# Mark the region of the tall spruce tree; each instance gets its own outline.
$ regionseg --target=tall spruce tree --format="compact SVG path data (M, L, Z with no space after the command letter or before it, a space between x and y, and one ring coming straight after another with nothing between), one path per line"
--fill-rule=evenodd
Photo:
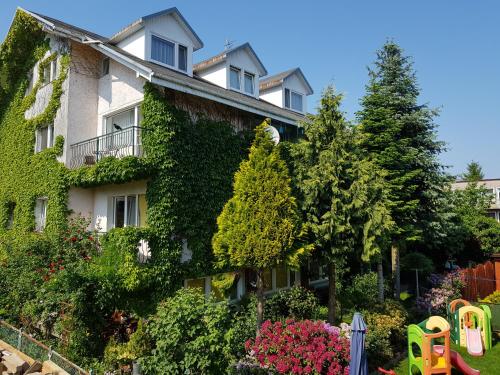
M443 150L443 144L436 139L434 119L438 112L418 103L420 92L411 59L404 55L403 51L395 42L389 41L378 51L374 67L369 69L370 80L366 88L366 93L361 102L362 108L357 114L361 136L361 146L372 158L379 167L387 171L386 179L389 189L391 215L395 223L391 236L391 262L394 281L394 296L399 299L400 289L399 251L410 241L418 240L424 231L432 227L436 208L435 200L442 194L446 180L443 169L436 156Z
M306 250L293 247L300 230L300 222L295 198L291 195L291 182L286 164L282 159L270 135L266 130L270 123L265 122L257 127L255 139L251 147L248 160L243 161L234 179L234 195L226 204L217 220L218 230L212 241L214 252L220 266L225 267L254 269L257 276L257 333L263 320L264 304L264 293L263 274L264 270L283 264L298 266L298 256Z
M329 290L328 321L334 324L336 303L336 284L338 268L344 264L347 257L361 244L361 258L366 261L380 254L380 246L385 234L392 224L386 204L384 179L378 168L369 160L361 158L358 149L354 130L346 120L339 107L343 96L335 93L333 87L328 87L323 94L317 115L311 115L308 121L304 123L305 139L292 147L295 183L300 197L300 206L310 234L310 239L319 255L328 265Z

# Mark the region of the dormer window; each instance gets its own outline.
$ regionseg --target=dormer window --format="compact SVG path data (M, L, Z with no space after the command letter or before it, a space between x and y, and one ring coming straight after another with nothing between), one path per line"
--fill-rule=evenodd
M251 73L245 72L244 79L244 86L245 92L249 94L254 95L254 77L256 77L252 74Z
M230 69L230 88L238 91L241 89L241 85L240 78L241 70L237 68L231 66Z
M287 88L285 88L285 108L291 109L299 112L303 112L303 95L295 92Z
M168 65L174 67L175 65L175 43L169 41L158 37L152 34L151 53L151 59L157 62Z

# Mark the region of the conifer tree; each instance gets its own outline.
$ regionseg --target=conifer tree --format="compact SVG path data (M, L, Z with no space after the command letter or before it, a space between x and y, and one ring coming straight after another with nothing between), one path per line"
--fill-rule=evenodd
M257 127L255 139L250 149L249 158L241 163L239 171L235 174L233 196L226 204L217 220L218 230L212 241L215 255L220 266L225 267L254 269L257 276L257 332L263 320L264 296L263 271L281 264L298 265L298 256L306 250L294 248L294 242L300 229L300 224L296 201L291 192L290 179L287 166L281 157L267 129L270 124L266 121Z
M484 179L484 174L482 168L479 163L475 162L476 161L471 161L467 166L467 170L463 175L463 179L469 183L473 182L477 182L483 179Z
M399 252L408 242L421 238L422 232L430 227L436 212L436 199L443 191L446 180L442 167L437 158L444 145L436 140L434 118L438 113L424 105L418 105L419 89L411 59L404 55L402 50L395 42L389 41L377 53L377 58L373 68L369 70L370 79L364 96L361 101L362 108L358 113L359 129L362 136L361 146L372 158L379 167L387 171L386 179L389 189L390 209L395 225L391 235L391 252L393 276L395 281L394 290L395 297L400 298Z
M328 319L333 324L335 320L336 294L336 283L338 268L344 264L348 255L361 245L361 258L366 261L380 254L380 244L384 241L386 231L392 224L386 205L383 175L373 163L361 157L358 151L354 129L349 125L339 107L343 96L336 93L332 87L328 87L323 94L317 115L311 115L308 121L304 123L305 139L292 148L296 185L299 192L301 209L310 235L310 239L319 255L328 265L329 290Z

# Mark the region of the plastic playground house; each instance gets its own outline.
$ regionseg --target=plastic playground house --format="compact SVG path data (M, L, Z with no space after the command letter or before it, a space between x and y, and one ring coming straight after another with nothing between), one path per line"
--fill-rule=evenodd
M438 374L446 374L451 375L451 366L467 375L480 375L479 371L471 368L458 353L450 349L450 341L467 349L469 354L475 356L482 356L484 351L492 348L491 313L489 307L484 305L477 307L473 306L467 301L459 299L451 302L448 306L448 321L441 316L432 316L418 324L413 324L408 327L408 341L409 375L419 373L423 375Z

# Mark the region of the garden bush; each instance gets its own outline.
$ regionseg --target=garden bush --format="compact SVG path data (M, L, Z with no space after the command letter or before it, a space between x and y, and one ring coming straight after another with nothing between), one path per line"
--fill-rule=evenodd
M250 358L254 358L262 367L281 374L348 374L350 344L348 339L341 335L341 329L322 322L309 320L301 321L288 320L284 323L280 321L273 323L267 319L262 326L258 338L246 342L246 348Z
M428 279L429 282L432 286L430 290L417 300L417 306L420 310L429 314L446 316L446 305L453 300L461 297L461 292L464 286L464 277L460 271L455 271L445 274L447 275L431 274Z
M266 300L265 315L266 319L273 321L290 318L296 320L302 320L315 318L320 303L314 293L302 287L295 286L290 289L279 291Z
M366 347L369 365L371 369L375 369L377 366L382 365L394 357L397 353L402 351L406 346L406 325L408 321L408 314L400 303L392 300L386 300L384 304L371 310L367 310L363 311L364 319L367 325Z
M485 299L480 300L480 302L494 304L500 304L500 291L494 291L493 293L484 298Z
M181 289L173 296L160 304L157 312L152 318L148 325L147 330L153 341L153 348L150 355L142 357L139 361L145 374L158 374L158 372L168 374L224 374L229 366L225 351L225 341L224 334L227 330L229 321L229 309L226 302L216 302L213 297L206 299L204 295L195 289Z

